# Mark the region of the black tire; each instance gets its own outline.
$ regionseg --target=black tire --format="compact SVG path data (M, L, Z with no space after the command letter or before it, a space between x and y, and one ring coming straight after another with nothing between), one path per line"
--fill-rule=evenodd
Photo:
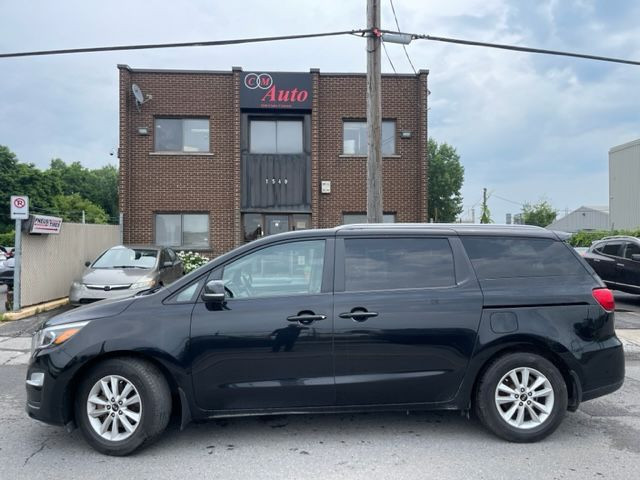
M498 358L490 364L480 380L476 390L475 405L475 412L482 424L496 435L511 442L526 443L539 441L554 432L562 421L567 409L568 397L566 384L562 375L556 367L548 360L538 355L530 353L511 353ZM510 371L522 367L528 367L536 370L547 378L553 391L554 403L548 417L538 426L528 429L523 429L509 424L501 415L496 404L496 390L501 379Z
M129 357L122 357L105 360L93 367L84 378L77 392L74 408L76 422L88 443L98 451L104 454L118 456L128 455L135 450L151 443L156 440L165 429L169 421L172 406L170 389L163 375L156 366L147 361ZM137 390L142 402L142 410L140 422L134 432L126 439L119 441L105 440L92 428L87 412L87 400L92 387L102 378L110 375L118 375L128 380Z

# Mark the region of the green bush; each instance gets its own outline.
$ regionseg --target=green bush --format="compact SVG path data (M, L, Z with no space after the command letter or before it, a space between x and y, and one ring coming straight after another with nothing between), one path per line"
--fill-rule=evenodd
M583 231L575 233L570 237L569 242L573 247L588 247L595 241L608 236L619 235L624 235L636 237L640 237L640 230L602 230L598 231Z
M181 251L177 253L178 257L182 260L184 272L187 274L199 267L209 262L209 258L206 257L196 252L188 251Z
M0 245L3 246L8 246L13 247L14 245L15 233L14 231L10 231L5 233L0 233Z

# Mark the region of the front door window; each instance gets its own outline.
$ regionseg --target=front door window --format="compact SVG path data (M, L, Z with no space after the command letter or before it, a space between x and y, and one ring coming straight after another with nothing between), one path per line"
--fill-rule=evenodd
M233 299L316 294L321 292L322 275L324 260L324 240L312 240L275 245L250 254L225 266L222 279L228 292Z

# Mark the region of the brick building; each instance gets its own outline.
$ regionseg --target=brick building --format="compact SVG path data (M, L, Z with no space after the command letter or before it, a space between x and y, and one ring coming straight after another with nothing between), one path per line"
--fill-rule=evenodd
M124 216L124 243L156 243L218 255L257 236L304 228L320 228L362 221L366 206L366 78L364 74L322 73L315 68L306 73L227 71L142 70L119 64L120 138L120 210ZM427 222L427 70L422 70L416 75L382 75L384 221Z

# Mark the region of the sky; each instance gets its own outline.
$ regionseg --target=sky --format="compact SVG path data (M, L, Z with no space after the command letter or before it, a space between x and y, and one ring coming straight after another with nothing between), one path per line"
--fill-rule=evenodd
M522 203L546 199L562 214L583 205L608 204L608 149L639 138L640 67L414 40L407 48L416 69L429 69L429 137L456 147L465 168L463 217L469 217L473 207L478 220L483 187L490 191L489 205L494 221L504 223L506 213L519 213ZM162 68L228 70L234 65L249 70L307 71L310 67L327 71L366 71L365 40L347 36L262 44L0 59L0 145L7 145L21 160L44 168L56 157L94 167L117 163L118 131L118 63L137 68ZM366 27L365 0L280 1L112 0L108 2L31 0L27 2L0 0L0 52L148 43L183 42L357 29ZM640 60L640 37L637 33L640 3L621 0L393 0L402 31ZM389 55L399 74L412 72L401 45L387 44ZM382 28L396 29L389 0L382 0ZM383 73L392 73L391 65L383 54Z

